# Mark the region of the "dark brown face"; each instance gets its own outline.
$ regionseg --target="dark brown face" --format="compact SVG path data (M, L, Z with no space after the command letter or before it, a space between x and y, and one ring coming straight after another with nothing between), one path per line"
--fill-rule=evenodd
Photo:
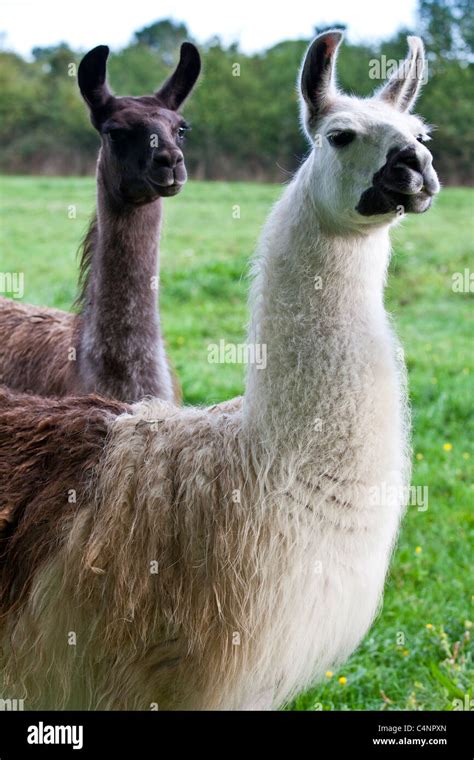
M105 170L104 176L109 189L119 202L137 205L151 202L160 196L169 197L178 193L187 179L183 153L184 134L190 128L178 110L191 91L200 73L200 58L197 49L191 43L184 43L181 48L180 60L173 74L154 95L138 97L116 97L110 92L106 79L106 65L109 49L105 46L98 46L85 55L79 67L78 78L81 93L89 107L92 123L101 136L102 144L101 162Z
M113 113L101 124L100 131L102 142L103 158L114 167L116 190L127 203L147 203L159 196L167 197L178 194L187 178L183 152L185 133L190 128L181 115L168 109L159 107L155 98L151 97L131 98L115 98Z

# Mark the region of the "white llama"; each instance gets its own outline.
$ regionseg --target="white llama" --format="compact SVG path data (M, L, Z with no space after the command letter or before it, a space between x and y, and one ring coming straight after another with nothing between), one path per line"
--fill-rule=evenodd
M267 369L249 368L244 398L208 409L179 409L158 399L135 404L130 412L109 414L104 452L96 455L96 472L73 514L45 518L47 539L57 530L58 542L38 567L25 568L30 589L20 609L10 614L2 642L5 652L17 651L7 668L10 684L23 683L34 706L145 709L153 702L163 709L234 709L277 708L350 655L370 626L380 604L386 572L404 507L404 493L410 477L409 428L403 361L382 300L390 253L389 228L404 211L425 212L439 186L427 148L425 123L408 112L420 88L423 47L420 38L410 37L408 64L369 100L339 94L334 81L334 63L342 33L332 30L317 37L308 50L301 73L302 123L314 148L271 213L259 242L252 293L249 343L267 344ZM0 417L15 439L4 460L18 450L18 462L36 425L32 400L7 402L19 411ZM91 436L91 419L77 401L63 402L61 409L49 403L50 444L61 445L66 407ZM36 524L33 515L24 514L16 551L26 548ZM13 524L23 482L19 476L15 492L10 467L5 489L15 493L8 517ZM77 631L76 653L64 644L66 631ZM48 433L43 431L30 456L36 456ZM40 689L47 675L50 691ZM67 464L67 451L57 454Z

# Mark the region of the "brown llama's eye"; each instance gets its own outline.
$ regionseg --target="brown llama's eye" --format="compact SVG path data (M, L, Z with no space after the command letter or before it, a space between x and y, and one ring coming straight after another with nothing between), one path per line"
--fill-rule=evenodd
M177 135L178 139L180 140L184 139L185 135L190 129L191 128L187 125L182 125L182 126L178 128Z
M343 147L351 143L355 139L356 135L352 130L344 130L336 132L327 135L328 142L331 146L336 147Z
M123 140L130 134L129 130L118 128L114 128L106 131L105 134L107 134L109 138L112 142L117 143Z

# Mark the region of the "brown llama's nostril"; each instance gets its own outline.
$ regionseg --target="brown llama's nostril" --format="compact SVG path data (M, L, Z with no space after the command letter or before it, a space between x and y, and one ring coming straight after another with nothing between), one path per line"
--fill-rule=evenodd
M174 169L178 164L183 162L184 158L182 152L175 150L170 151L164 151L156 152L153 157L153 161L155 165L159 167L166 168Z

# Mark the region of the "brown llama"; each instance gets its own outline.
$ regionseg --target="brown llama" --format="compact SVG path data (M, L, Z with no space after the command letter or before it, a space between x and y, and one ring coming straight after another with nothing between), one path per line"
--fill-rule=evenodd
M187 125L178 110L193 88L200 71L200 55L191 43L183 43L177 69L153 96L117 97L111 93L106 80L106 61L110 49L100 45L85 55L78 69L79 88L89 108L92 124L100 134L101 144L97 168L97 212L91 223L83 245L80 269L81 292L78 300L79 314L66 313L56 309L22 304L0 297L0 382L20 391L50 396L96 392L119 400L134 401L150 394L168 400L180 400L179 383L172 376L165 352L157 307L157 286L158 248L162 215L162 198L178 194L187 178L182 148Z

